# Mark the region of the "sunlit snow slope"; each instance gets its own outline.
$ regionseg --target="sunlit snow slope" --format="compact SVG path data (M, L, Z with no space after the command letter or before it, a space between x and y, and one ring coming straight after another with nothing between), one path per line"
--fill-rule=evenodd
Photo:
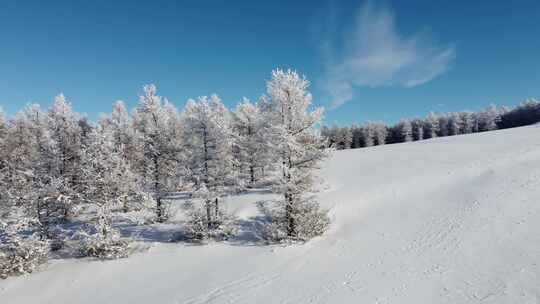
M62 260L51 262L46 270L32 275L0 281L0 303L258 303L540 303L540 126L521 128L362 149L336 152L326 163L322 172L329 187L318 196L322 205L331 209L332 227L327 234L304 245L283 246L265 246L250 242L248 237L225 243L196 246L179 243L155 243L150 250L119 261ZM265 194L248 194L228 199L228 205L244 219L243 227L248 230L257 210L253 202L266 198Z

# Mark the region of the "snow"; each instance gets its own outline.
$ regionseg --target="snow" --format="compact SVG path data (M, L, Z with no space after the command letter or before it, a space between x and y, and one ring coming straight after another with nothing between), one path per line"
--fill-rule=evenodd
M125 259L104 262L86 259L52 260L45 271L0 281L0 303L332 303L540 303L540 126L519 128L434 139L424 141L335 152L325 164L322 173L328 186L317 196L323 207L331 208L332 225L328 233L303 245L271 246L259 244L250 232L260 218L254 202L272 198L271 194L257 192L227 198L226 205L241 218L243 233L235 240L201 246L192 244L158 242L149 238L140 240L151 248Z

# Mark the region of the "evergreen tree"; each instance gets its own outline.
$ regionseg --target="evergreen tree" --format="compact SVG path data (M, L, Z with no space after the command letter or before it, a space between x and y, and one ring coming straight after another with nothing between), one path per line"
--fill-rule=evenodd
M411 124L412 128L412 132L413 140L417 141L419 140L423 140L424 138L424 121L420 119L416 118L417 119L412 120Z
M459 113L452 113L452 114L448 116L448 128L447 126L448 131L448 135L450 135L451 136L460 134L461 117L460 117Z
M459 133L462 134L468 134L473 132L474 124L474 118L472 113L468 112L460 112L459 114L459 118L458 122L459 126Z
M412 133L412 126L409 120L401 120L396 126L396 127L398 134L397 134L399 142L409 142L413 140Z
M351 130L347 127L343 127L339 128L338 126L337 130L335 142L336 142L336 149L341 150L350 148L352 143L352 134Z
M369 122L362 125L361 129L361 133L362 145L365 147L370 147L374 145L374 134L375 132L374 127L372 123Z
M109 121L110 122L109 127L111 128L113 135L115 147L115 151L121 152L122 158L132 164L136 163L131 154L135 154L135 136L131 120L123 102L122 101L118 101L113 105L113 109Z
M328 147L332 147L333 144L332 140L331 131L329 127L325 125L321 127L321 136L326 139L327 139L328 145ZM354 134L354 128L357 128L357 126L353 125L353 145L356 145L354 139L355 141ZM357 148L361 146L359 146L358 145L354 147Z
M236 139L235 144L238 152L236 158L240 168L247 171L247 180L249 186L253 186L264 170L271 162L271 156L264 136L265 124L261 107L257 104L253 104L245 97L242 102L238 104L234 113L233 126Z
M82 146L81 138L82 132L79 122L80 117L66 100L62 93L55 97L55 101L48 113L48 120L47 124L52 142L51 155L50 172L51 180L47 185L54 186L55 190L56 202L62 210L64 219L71 215L79 201L79 196L80 188L84 186L80 181L80 166Z
M308 194L313 190L314 184L313 172L326 155L323 142L316 134L314 128L321 120L323 109L319 108L309 113L312 97L307 90L309 84L307 80L293 71L283 71L278 69L272 72L272 78L267 85L267 90L271 100L271 110L267 118L271 123L270 136L275 153L280 157L281 168L275 191L283 196L282 206L273 219L273 225L270 230L273 238L277 239L284 238L306 240L314 236L322 234L328 225L329 221L325 211L320 210L317 203Z
M224 214L219 205L220 197L227 193L229 188L233 183L232 169L233 165L233 138L231 132L231 121L230 114L217 95L213 95L209 98L205 96L199 97L197 101L189 99L183 114L183 122L185 130L184 140L188 151L187 166L189 170L191 179L195 186L194 192L196 197L202 201L205 214L205 220L204 224L206 231L220 230L223 223ZM197 221L191 224L200 223L201 211L195 211L191 219Z
M143 86L144 94L140 96L139 103L134 112L133 117L133 123L136 133L134 139L139 158L136 165L136 170L142 177L145 187L153 193L156 204L155 212L158 221L163 223L167 218L166 209L163 203L163 197L167 192L176 190L176 185L174 181L177 177L178 169L177 167L181 153L181 149L178 145L179 140L176 136L178 131L169 127L173 124L175 117L170 115L172 105L165 101L165 106L163 105L162 98L156 94L156 87L152 84Z
M361 135L362 137L361 129L357 124L353 124L351 127L351 133L352 137L351 148L355 149L356 148L361 148L362 146L362 142ZM321 131L321 135L323 138L327 138L327 136L323 133Z
M432 112L430 112L426 118L425 120L424 127L424 137L427 138L436 138L439 132L439 121L437 116Z
M92 221L93 229L90 234L86 234L81 248L82 254L103 258L115 258L127 256L127 241L121 238L119 233L112 225L112 210L126 205L126 201L137 198L141 193L137 180L129 165L122 155L123 151L116 147L113 130L101 127L89 133L90 146L83 153L83 174L85 185L83 194L86 202L95 208L96 214Z
M388 130L386 126L382 123L375 123L371 126L373 126L373 132L374 144L377 145L385 145L388 134Z
M500 120L500 114L495 105L492 104L482 111L478 113L478 132L496 130L497 128L497 124Z
M446 114L441 114L443 115L438 116L438 129L437 136L442 137L447 136L450 134L449 129L449 119Z

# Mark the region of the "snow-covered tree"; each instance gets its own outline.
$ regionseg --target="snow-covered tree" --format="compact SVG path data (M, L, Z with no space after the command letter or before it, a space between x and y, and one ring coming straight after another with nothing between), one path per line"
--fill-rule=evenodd
M498 110L495 105L492 104L482 111L478 113L478 131L487 131L496 130L497 128L497 124L500 120L500 114Z
M533 98L532 99L528 99L521 103L517 106L510 110L506 109L500 110L501 119L498 123L499 128L508 128L528 125L540 122L540 101Z
M330 134L330 130L328 126L324 125L321 128L321 135L322 137L327 139L328 143L330 138ZM330 144L329 142L329 146L330 148ZM354 125L353 126L354 128Z
M412 132L413 140L417 141L419 140L423 140L424 138L424 121L420 119L416 118L411 121L412 128Z
M408 120L403 120L397 123L396 125L397 131L398 132L397 136L399 137L399 142L409 142L413 140L412 133L412 126L410 121Z
M7 131L8 135L5 144L4 155L8 160L5 164L4 169L10 181L8 192L17 205L23 208L29 220L38 226L42 239L49 239L53 237L52 230L53 226L65 218L67 208L73 208L72 200L67 195L68 193L74 195L73 188L66 176L58 175L55 165L58 164L58 155L57 142L51 138L51 132L48 128L49 121L47 115L42 112L37 105L29 105L17 114L11 122ZM53 185L57 189L54 193L50 191ZM78 170L77 166L72 169Z
M95 210L96 214L92 221L89 231L83 230L78 232L78 239L80 240L79 251L80 255L102 259L114 259L127 257L129 254L129 239L121 237L120 232L112 227L112 212L109 205L97 205Z
M472 113L473 124L472 131L473 133L480 132L481 124L480 125L481 118L479 114L480 113L474 112L476 113Z
M187 221L185 227L185 233L188 238L194 240L203 241L207 239L221 240L225 240L236 234L237 230L236 221L235 217L225 212L222 208L218 208L218 198L215 191L210 191L203 182L193 193L194 202L188 212Z
M335 148L339 150L348 149L351 147L352 141L352 133L349 127L338 127L335 136Z
M115 146L115 150L120 151L123 158L131 163L135 163L134 157L130 156L136 154L135 143L135 137L133 125L123 101L118 101L113 105L113 109L109 119L109 127L112 129Z
M351 127L351 133L352 137L351 148L355 149L356 148L361 148L362 146L362 141L361 136L362 134L361 129L357 124L353 124ZM324 138L327 138L323 132L321 132L321 136Z
M320 122L323 112L322 107L310 112L312 97L307 90L309 82L294 71L284 71L279 69L272 72L272 78L267 85L267 91L271 101L271 110L268 114L267 120L271 122L270 136L275 154L279 156L281 166L275 191L283 196L281 207L274 215L272 225L269 230L271 239L279 239L284 238L300 240L306 240L323 233L329 224L329 220L325 211L321 210L318 205L309 194L314 188L314 171L327 154L323 148L324 144L319 136L315 133L314 127Z
M90 145L90 134L92 131L94 127L92 122L87 119L89 118L85 117L81 117L78 121L81 133L80 135L81 139L80 139L82 147L86 147Z
M212 95L211 97L203 96L196 101L191 99L187 103L182 116L185 133L184 138L186 149L188 153L186 165L190 173L190 177L195 186L194 193L205 193L194 197L202 202L205 213L207 229L212 230L218 229L222 222L224 212L220 208L219 203L220 197L229 191L228 187L234 184L232 173L233 163L233 138L231 132L231 119L230 114L217 95Z
M438 116L438 131L437 135L440 137L448 136L449 134L449 119L447 115L443 114Z
M372 124L374 143L376 145L383 145L386 143L386 139L388 135L388 130L385 124L380 122Z
M233 126L235 137L235 146L238 152L236 157L240 170L245 170L242 178L247 180L249 186L253 186L262 173L265 167L268 167L272 160L272 156L269 152L268 145L264 137L265 123L262 110L258 104L254 104L245 98L238 104L234 113Z
M430 112L426 118L425 120L424 127L424 138L436 138L439 131L439 121L437 116L432 112Z
M20 186L10 188L13 190L18 189L20 194L19 199L24 206L28 217L33 220L39 226L42 239L50 239L54 237L52 230L56 224L65 218L66 208L73 208L74 187L69 182L65 176L59 174L58 168L60 152L58 143L52 136L54 134L49 125L51 116L42 112L38 105L29 105L17 114L13 120L10 129L10 139L5 151L9 151L10 156L11 178L17 182L12 184ZM79 150L74 154L79 156ZM79 171L78 167L72 167Z
M79 188L83 186L79 180L80 174L80 165L82 146L81 139L82 131L79 122L80 117L72 108L66 100L63 94L59 94L55 99L54 103L48 114L48 120L47 124L51 139L54 143L54 148L52 151L52 161L50 165L50 169L51 178L56 180L58 196L64 199L57 201L63 210L63 215L64 219L71 215L78 201L77 193Z
M0 169L2 169L5 165L6 160L7 162L7 156L5 153L6 149L5 148L5 142L7 135L7 123L5 115L3 110L0 106Z
M130 172L133 179L133 183L141 184L140 177L135 171L138 159L142 159L142 151L138 150L137 147L136 137L133 123L122 100L118 101L113 104L112 112L110 116L101 117L98 128L100 133L105 133L112 137L113 151L119 155L123 159L120 159ZM127 212L131 209L129 200L124 196L122 204L122 211Z
M96 215L92 222L93 230L83 238L83 245L81 250L87 255L103 258L113 258L122 257L127 254L127 241L120 238L118 231L112 227L112 210L120 207L125 208L127 201L135 200L141 197L141 192L137 179L123 155L123 151L116 146L113 130L100 127L92 131L89 136L90 144L83 154L83 175L85 186L83 194L86 202L95 208Z
M34 138L31 133L31 122L27 120L23 110L16 115L15 119L11 120L6 129L6 137L4 141L3 153L5 158L5 162L3 166L5 169L6 177L10 180L11 190L24 196L30 189L22 189L27 187L31 187L32 181L32 172L34 164L38 156L37 145L33 142ZM27 202L20 201L18 204L26 204Z
M0 205L0 278L4 279L10 276L22 275L34 272L42 265L47 262L49 249L48 241L40 239L39 235L34 228L33 220L27 217L20 207L13 205L8 208L4 205Z
M164 112L164 118L165 128L167 131L166 135L168 138L169 144L168 148L169 162L169 167L173 170L167 180L166 190L175 191L183 188L185 183L184 179L186 174L186 171L184 165L185 161L185 157L183 139L184 133L183 126L180 114L175 106L171 103L166 101L163 106Z
M138 198L142 192L136 176L127 162L123 157L122 150L118 150L115 144L114 135L111 131L100 127L92 131L90 135L91 145L84 151L82 168L85 185L84 192L85 201L99 206L106 205L114 207L124 207L124 199L130 200Z
M456 135L460 134L460 132L461 118L459 114L460 113L453 113L448 116L448 135L453 136L451 135Z
M472 113L470 112L460 112L459 115L459 133L462 134L468 134L473 132L474 126L474 117Z
M43 236L34 207L39 192L35 182L37 168L34 168L37 148L32 145L33 138L28 128L31 126L25 118L24 112L19 112L15 120L7 123L0 114L0 252L0 278L5 278L9 276L29 273L35 270L42 264L46 262L49 249L48 242Z
M362 143L363 147L369 147L374 145L374 139L375 131L373 123L369 122L367 122L361 126L361 134Z
M338 144L339 128L338 124L333 123L329 130L329 140L330 146L336 149L338 148Z
M171 120L178 119L170 112L174 112L173 108L166 100L164 105L160 96L156 95L156 87L152 84L143 86L144 93L139 97L139 103L135 109L133 115L133 124L136 132L134 141L139 158L134 168L142 177L145 188L153 193L156 204L156 217L159 222L166 220L167 216L165 213L166 209L163 203L163 197L167 192L176 190L177 186L175 182L178 180L178 165L181 158L182 150L179 145L178 130L170 127L177 124Z
M326 139L328 148L329 147L334 147L335 145L334 141L335 137L334 135L335 131L333 127L331 128L325 125L321 127L321 136Z

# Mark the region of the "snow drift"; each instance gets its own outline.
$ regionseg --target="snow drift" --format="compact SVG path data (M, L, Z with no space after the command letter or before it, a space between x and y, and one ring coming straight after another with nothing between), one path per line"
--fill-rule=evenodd
M238 239L202 246L179 243L158 242L156 237L141 238L140 245L150 245L150 249L125 259L110 261L97 261L89 259L67 260L52 260L45 271L0 281L0 303L337 303L540 303L540 129L538 125L476 134L440 138L410 143L335 152L321 170L328 186L317 195L322 206L330 209L332 225L326 234L303 245L281 246L266 246L256 241L252 233L260 218L255 202L271 198L270 194L253 192L226 199L227 208L239 216L241 233ZM156 233L163 233L167 225L156 226Z

